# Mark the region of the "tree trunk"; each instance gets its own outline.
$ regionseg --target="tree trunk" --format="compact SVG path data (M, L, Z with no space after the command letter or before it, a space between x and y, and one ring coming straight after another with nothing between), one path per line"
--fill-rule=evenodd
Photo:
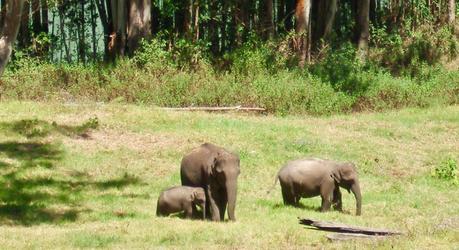
M12 51L13 45L16 39L19 29L21 20L22 12L22 8L25 0L8 0L4 5L5 10L5 14L2 30L0 36L0 77L3 75L6 65L10 58Z
M193 39L195 42L199 40L200 36L199 22L200 5L199 0L196 0L193 5L193 30L194 34Z
M124 0L110 0L112 26L113 26L112 32L110 35L110 41L108 47L109 53L113 59L119 56L124 56L126 47L126 34L127 32L126 28L127 20L127 2Z
M92 56L94 63L97 59L97 39L96 35L97 35L96 31L97 25L97 21L95 13L95 9L96 7L93 0L90 0L90 6L91 24L92 42Z
M164 27L161 27L161 10L158 6L154 5L151 8L151 32L152 34L156 34Z
M299 58L299 66L304 68L305 61L310 62L310 13L312 4L311 0L297 0L297 3L295 11L296 23L296 32L297 36L295 40L295 49L297 50Z
M284 30L285 29L284 25L280 24L283 22L286 17L285 8L285 0L278 0L277 9L277 20L276 25L277 23L278 31L276 32L280 32Z
M261 34L264 39L268 39L272 37L274 33L273 12L273 0L262 0L260 3L260 20L261 24L260 30L261 28Z
M112 26L110 22L109 17L112 17L107 12L110 8L106 6L106 0L92 0L95 1L95 4L97 7L104 34L104 60L107 61L109 60L109 54L110 56L109 48L110 36L112 33Z
M337 7L338 1L336 0L321 0L319 3L318 9L317 24L314 41L319 42L321 38L322 39L327 39L330 34L332 30L338 6Z
M23 6L22 13L20 28L18 35L18 47L21 49L29 48L31 40L29 25L30 13L30 5L29 1L25 1Z
M141 39L148 39L151 34L151 1L145 0L129 0L129 18L127 40L127 44L129 55L133 55L135 50L139 47Z
M357 2L356 21L357 41L358 53L358 57L361 61L365 61L367 57L368 52L369 34L369 18L370 0L358 0Z
M290 31L293 29L293 15L295 11L295 1L293 0L286 0L286 7L285 9L286 13L284 21L285 30Z
M449 25L454 26L455 22L455 18L456 6L455 0L449 0L448 3L448 21Z
M209 1L210 9L209 32L210 39L211 45L211 52L214 54L218 54L219 48L218 32L217 21L217 10L218 4L216 0L211 0Z
M249 27L249 0L237 0L235 8L236 24L236 46L240 46L245 39L245 36L247 31Z
M61 43L61 50L62 52L62 47L64 47L66 58L67 62L69 63L71 62L71 58L69 49L66 41L65 24L65 16L64 9L62 6L58 6L59 17L60 23L59 27L60 26Z
M49 31L49 25L48 8L48 0L42 0L41 5L41 31L46 33L47 35Z
M227 10L228 8L228 2L224 1L223 0L220 10L220 12L222 16L220 23L220 36L221 34L220 42L221 46L220 49L220 53L222 54L226 51L227 47L227 36L228 38L227 25L226 18L223 18L224 16L223 12Z
M41 31L41 24L40 5L40 0L32 0L32 28L34 29L32 29L35 36L39 34Z
M85 1L80 0L79 20L79 26L80 26L78 30L79 36L78 34L79 39L78 46L78 51L79 59L83 64L86 63L86 53L85 24L86 26L85 17Z
M48 35L49 33L49 22L48 9L49 11L48 4L48 0L42 0L41 7L41 32L43 32ZM47 56L49 55L50 43L45 43L42 49L43 54Z

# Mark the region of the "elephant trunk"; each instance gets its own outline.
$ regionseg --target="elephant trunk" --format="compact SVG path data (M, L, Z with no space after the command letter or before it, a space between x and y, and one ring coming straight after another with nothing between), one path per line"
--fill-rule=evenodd
M236 220L235 215L236 197L237 195L237 187L235 182L228 182L226 183L226 187L228 202L228 214L229 220L235 221Z
M356 182L351 186L351 190L355 197L356 201L356 215L361 215L361 206L362 200L360 188L359 183L358 181L354 181Z

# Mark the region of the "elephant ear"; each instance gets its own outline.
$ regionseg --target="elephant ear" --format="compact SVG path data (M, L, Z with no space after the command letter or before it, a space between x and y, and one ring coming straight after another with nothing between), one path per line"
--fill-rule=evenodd
M209 165L209 173L210 175L214 175L223 171L221 163L222 159L221 160L221 155L220 153L216 153L210 160Z
M337 182L335 183L340 183L342 179L341 176L341 174L338 168L337 168L333 169L333 170L330 176Z
M356 171L355 167L353 163L345 163L343 167L340 168L340 172L342 180L349 181L354 181L356 177Z

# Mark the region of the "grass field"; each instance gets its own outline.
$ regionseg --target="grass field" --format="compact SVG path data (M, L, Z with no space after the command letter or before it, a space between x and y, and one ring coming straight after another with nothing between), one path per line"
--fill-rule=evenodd
M259 115L164 112L149 106L109 105L74 105L70 104L3 102L0 108L0 248L9 249L38 248L153 248L160 247L183 248L310 248L457 249L459 245L459 187L444 179L431 177L432 169L443 166L447 158L457 166L459 158L459 106L424 109L408 109L384 113L343 115L327 117L292 116L280 117ZM182 155L204 142L213 142L238 153L241 159L241 171L236 212L237 222L217 223L181 219L177 217L159 218L155 216L156 200L161 189L180 184L179 166ZM352 195L343 192L344 213L335 212L319 213L320 198L302 199L303 208L283 207L279 184L270 195L266 193L272 185L277 171L286 161L305 156L314 156L355 162L358 166L363 196L362 216L354 217L355 201ZM297 217L308 217L357 225L395 229L405 232L405 236L375 242L371 241L329 242L325 237L326 233L307 229L298 224Z

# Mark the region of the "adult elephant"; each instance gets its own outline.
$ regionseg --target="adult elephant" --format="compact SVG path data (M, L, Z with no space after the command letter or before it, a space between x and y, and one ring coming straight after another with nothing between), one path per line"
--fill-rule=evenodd
M240 160L238 156L228 151L223 148L209 143L205 143L191 151L190 153L183 157L181 164L181 181L184 186L202 187L206 190L207 200L206 205L213 221L223 221L226 208L228 205L228 216L230 220L235 221L235 213L237 190L237 179L240 173Z
M346 162L345 163L315 158L296 160L287 163L278 173L278 178L281 186L283 199L285 204L298 206L301 197L307 198L321 195L322 200L321 211L328 211L333 203L337 210L342 210L342 204L340 187L344 188L350 192L352 191L356 200L356 215L361 215L361 204L362 200L357 171L353 163Z

